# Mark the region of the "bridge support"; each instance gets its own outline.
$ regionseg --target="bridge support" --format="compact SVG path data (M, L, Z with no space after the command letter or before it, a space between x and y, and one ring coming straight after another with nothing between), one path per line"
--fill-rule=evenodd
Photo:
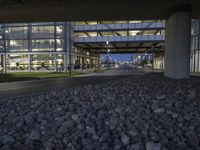
M166 40L165 61L165 76L168 77L175 79L180 79L189 78L190 72L190 59L191 39L191 20L190 11L184 11L186 10L183 11L175 12L167 19L166 24Z

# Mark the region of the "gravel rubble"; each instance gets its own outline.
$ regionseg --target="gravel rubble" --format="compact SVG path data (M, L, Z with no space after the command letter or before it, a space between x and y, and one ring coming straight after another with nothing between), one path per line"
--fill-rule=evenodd
M92 150L183 150L200 150L200 78L194 77L188 80L174 80L163 77L161 74L148 74L146 75L136 75L131 77L108 82L58 91L53 91L38 95L34 95L23 97L13 98L6 100L0 100L0 149L3 150Z

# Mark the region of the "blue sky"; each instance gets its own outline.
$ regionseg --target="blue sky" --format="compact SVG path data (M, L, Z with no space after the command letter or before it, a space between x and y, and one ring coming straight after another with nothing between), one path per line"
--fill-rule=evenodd
M113 61L116 59L119 61L123 62L126 61L131 61L131 58L133 54L110 54L112 62ZM101 54L101 58L102 60L106 60L107 58L107 54Z

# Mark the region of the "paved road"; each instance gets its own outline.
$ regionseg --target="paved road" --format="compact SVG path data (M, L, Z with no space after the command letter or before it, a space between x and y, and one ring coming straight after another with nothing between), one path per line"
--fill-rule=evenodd
M125 75L123 76L130 75L141 75L146 73L148 73L142 70L121 70L115 69L111 69L109 70L101 72L93 73L92 73L88 75L87 74L84 76L120 76Z
M52 79L46 80L26 81L21 82L1 83L0 86L0 98L16 97L20 96L24 96L32 94L44 92L48 91L55 90L70 88L78 86L81 86L89 84L93 84L107 81L112 80L116 80L118 79L128 77L124 75L120 75L118 76L88 76L72 78L68 78Z
M20 82L0 83L0 98L5 98L22 96L26 96L32 94L40 93L44 92L49 91L64 89L91 84L101 83L104 82L112 80L118 80L116 79L126 78L126 77L145 73L144 71L130 70L121 70L111 69L100 73L93 73L85 75L79 77L69 78L61 78L44 80L26 81Z
M128 70L119 70L113 69L100 73L94 73L87 75L79 77L71 78L60 78L56 79L40 80L30 81L16 82L4 83L0 83L0 99L3 98L16 97L21 96L25 96L33 94L42 93L44 92L57 90L70 88L79 86L83 86L89 84L93 84L100 83L112 80L115 80L128 77L135 75L139 75L143 74L148 73L148 71Z

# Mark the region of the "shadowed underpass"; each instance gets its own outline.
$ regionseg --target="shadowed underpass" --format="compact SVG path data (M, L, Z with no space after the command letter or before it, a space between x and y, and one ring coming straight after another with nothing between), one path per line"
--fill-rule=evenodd
M4 83L0 83L0 150L200 150L200 77L198 77L200 68L200 35L200 19L200 4L200 0L139 0L39 0L0 0L0 26L0 70L5 76L9 72L43 72L50 71L70 73L74 70L86 71L91 69L94 73L71 78L63 78ZM130 60L111 59L111 54L132 54ZM197 77L190 77L190 72L197 72ZM3 81L7 78L2 77Z
M99 76L95 75L97 76L87 76L71 78L51 79L44 80L28 81L19 82L9 83L1 83L0 86L0 98L4 98L20 96L30 95L43 92L62 89L75 87L79 86L83 86L89 84L94 84L108 81L112 80L116 80L118 79L127 77L128 75L108 76L102 76L104 75Z

